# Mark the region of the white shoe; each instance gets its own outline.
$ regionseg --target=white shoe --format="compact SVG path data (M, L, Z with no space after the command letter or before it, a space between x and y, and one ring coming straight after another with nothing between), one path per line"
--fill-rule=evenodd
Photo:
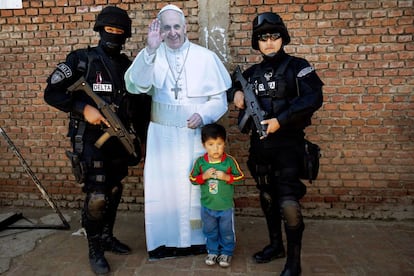
M215 265L217 262L218 255L214 254L208 254L206 258L205 259L205 263L210 266Z
M221 267L229 267L231 262L232 257L227 255L220 255L217 259L217 261Z

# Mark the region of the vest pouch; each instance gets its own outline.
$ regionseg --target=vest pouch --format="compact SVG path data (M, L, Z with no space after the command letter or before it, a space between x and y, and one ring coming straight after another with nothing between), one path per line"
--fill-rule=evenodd
M303 162L302 164L299 178L309 180L309 183L312 183L312 180L316 180L319 170L319 160L321 156L320 149L318 145L311 142L305 139L304 141L303 156Z
M288 97L287 88L287 83L285 77L282 75L276 75L273 79L271 83L268 83L269 86L274 86L269 92L269 96L271 96L273 98L280 99Z

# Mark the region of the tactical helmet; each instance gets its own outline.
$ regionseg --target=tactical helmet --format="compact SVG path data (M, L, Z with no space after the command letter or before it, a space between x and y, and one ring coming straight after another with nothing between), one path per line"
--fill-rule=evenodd
M290 37L287 29L282 19L278 14L271 12L265 12L258 15L254 20L252 26L252 37L251 41L253 50L259 50L258 41L258 36L262 34L278 32L280 33L283 41L283 44L286 45L290 43Z
M94 31L99 32L102 27L107 26L119 28L123 30L126 38L131 37L131 20L128 15L126 11L120 8L113 6L108 6L103 9L98 15L93 29Z

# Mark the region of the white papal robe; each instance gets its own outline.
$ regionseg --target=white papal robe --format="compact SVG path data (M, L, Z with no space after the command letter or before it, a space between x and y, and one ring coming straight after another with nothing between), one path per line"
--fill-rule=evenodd
M128 70L125 75L127 90L132 93L147 93L152 95L152 102L151 120L148 131L147 145L144 174L145 219L147 250L151 251L161 246L185 248L194 245L205 244L205 239L202 232L200 214L200 193L199 188L190 184L189 176L194 160L204 152L201 141L201 128L191 129L187 127L187 119L194 113L200 114L204 124L215 122L223 116L227 110L226 90L231 86L231 79L226 69L214 52L186 40L182 47L175 50L168 48L163 42L154 55L148 55L146 49L141 50ZM176 99L173 90L178 76L177 84L180 89ZM183 65L183 70L180 74Z

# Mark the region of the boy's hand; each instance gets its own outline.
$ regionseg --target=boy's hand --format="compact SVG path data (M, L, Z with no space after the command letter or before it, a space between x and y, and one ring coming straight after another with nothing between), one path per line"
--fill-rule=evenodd
M220 180L229 181L230 179L230 178L225 172L221 171L216 171L215 174L216 178Z
M208 169L206 172L203 173L203 179L206 180L212 178L217 178L216 174L216 170L213 168Z
M226 181L226 182L230 180L230 176L224 172L223 171L219 171L213 168L211 168L204 172L202 177L203 177L204 180L211 179L211 178L216 179L222 180Z

